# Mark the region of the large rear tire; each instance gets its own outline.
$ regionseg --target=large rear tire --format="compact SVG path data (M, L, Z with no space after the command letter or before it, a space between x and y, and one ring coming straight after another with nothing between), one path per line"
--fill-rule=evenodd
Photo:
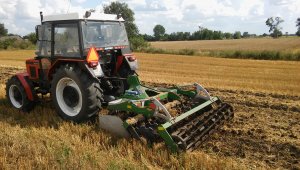
M103 100L102 91L99 83L97 80L81 70L75 65L67 64L59 67L56 71L53 77L51 84L51 94L54 105L57 112L62 119L73 121L79 123L87 120L92 117L100 111Z
M6 86L6 96L10 103L13 107L24 112L29 112L34 108L35 104L35 102L29 100L25 91L25 89L22 85L20 81L17 77L18 76L13 76L7 81ZM29 85L33 93L33 88L31 83L28 82Z

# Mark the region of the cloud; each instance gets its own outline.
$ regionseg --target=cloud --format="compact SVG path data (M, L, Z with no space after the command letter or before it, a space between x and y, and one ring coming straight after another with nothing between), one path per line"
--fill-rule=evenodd
M292 33L296 31L294 24L297 17L300 17L300 0L219 0L210 0L206 1L192 0L161 0L162 9L167 9L165 10L147 10L138 10L137 15L138 15L137 20L138 25L141 31L151 34L153 33L152 28L157 24L161 24L165 27L167 32L186 31L193 31L197 30L199 25L213 29L232 32L237 30L246 31L253 33L261 34L267 32L268 28L265 25L265 21L268 17L275 16L279 16L286 20L286 22L282 24L285 31ZM134 8L135 6L130 4L128 0L130 6ZM144 9L141 5L138 9ZM143 7L147 9L147 4Z
M76 0L76 2L81 4L87 1L88 0Z
M31 32L34 32L35 25L39 24L40 20L39 21L40 16L39 15L40 11L43 11L45 15L57 14L70 12L83 11L84 9L79 6L74 6L70 5L68 0L53 0L49 1L41 0L30 0L32 1L24 0L2 0L0 7L0 23L4 23L8 29L10 33L25 35Z
M246 31L253 33L265 33L268 29L264 23L267 18L273 16L281 16L285 21L282 25L285 31L292 33L296 31L295 22L296 18L300 16L300 0L123 0L135 13L136 22L141 33L153 34L153 27L157 24L163 25L168 33L180 31L193 31L197 30L199 25L213 29L232 32L237 30ZM24 36L30 32L34 32L35 25L39 24L39 12L43 11L45 15L83 11L87 9L95 8L99 11L102 11L102 6L110 3L115 0L103 0L98 3L96 1L78 0L30 0L1 0L0 9L0 23L4 23L10 33L16 33Z

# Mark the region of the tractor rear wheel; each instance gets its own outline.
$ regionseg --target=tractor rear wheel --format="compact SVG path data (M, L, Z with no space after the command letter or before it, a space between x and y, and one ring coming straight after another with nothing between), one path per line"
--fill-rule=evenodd
M17 77L18 76L13 76L7 81L6 86L6 96L10 103L13 107L20 110L24 112L28 112L32 110L34 108L35 104L35 102L29 100L25 91L25 89L22 85L20 81ZM28 82L29 86L33 89L32 84Z
M58 68L53 76L53 79L51 83L51 94L54 105L58 114L64 119L73 121L79 123L87 120L99 112L101 108L101 104L103 101L102 91L100 85L98 81L87 74L74 65L66 64L68 65L63 65Z

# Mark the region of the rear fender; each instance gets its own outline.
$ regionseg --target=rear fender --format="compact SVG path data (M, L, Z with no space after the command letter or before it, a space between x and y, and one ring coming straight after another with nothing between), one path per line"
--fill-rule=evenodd
M26 69L28 74L28 78L32 80L36 80L39 79L39 73L40 65L39 60L32 59L28 59L27 61L26 59Z
M52 80L52 77L55 72L56 68L63 64L70 64L70 63L78 65L82 70L84 70L93 77L98 77L104 75L102 70L100 64L95 68L89 68L85 60L77 59L58 59L51 65L51 69L50 67L47 77L48 77L48 80Z
M91 75L93 77L104 77L104 73L100 65L100 62L95 68L91 68L87 65L89 64L84 64L85 67Z
M138 68L138 63L136 58L134 61L130 61L130 59L128 58L133 57L135 58L133 54L124 54L124 57L129 66L132 71L136 71Z
M29 74L25 72L26 73L20 73L16 74L17 77L21 83L25 90L27 96L30 101L34 101L34 98L32 90L26 79L27 78L29 77Z

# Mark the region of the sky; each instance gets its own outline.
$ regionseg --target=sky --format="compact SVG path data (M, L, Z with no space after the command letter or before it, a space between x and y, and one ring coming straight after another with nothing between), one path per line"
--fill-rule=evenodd
M238 31L259 34L268 33L269 29L265 24L266 19L270 17L280 17L285 20L281 25L283 32L294 33L298 30L295 25L296 19L300 17L300 0L123 0L118 2L126 2L135 14L136 23L139 29L141 34L153 34L153 29L155 25L160 24L165 27L166 33L179 32L193 32L198 30L199 26L214 30L219 30L225 32L233 32ZM22 36L34 31L35 25L40 23L39 12L43 11L44 15L57 14L85 11L91 9L96 9L96 12L103 12L103 5L109 4L113 0L0 0L0 23L4 23L10 33L22 35Z

